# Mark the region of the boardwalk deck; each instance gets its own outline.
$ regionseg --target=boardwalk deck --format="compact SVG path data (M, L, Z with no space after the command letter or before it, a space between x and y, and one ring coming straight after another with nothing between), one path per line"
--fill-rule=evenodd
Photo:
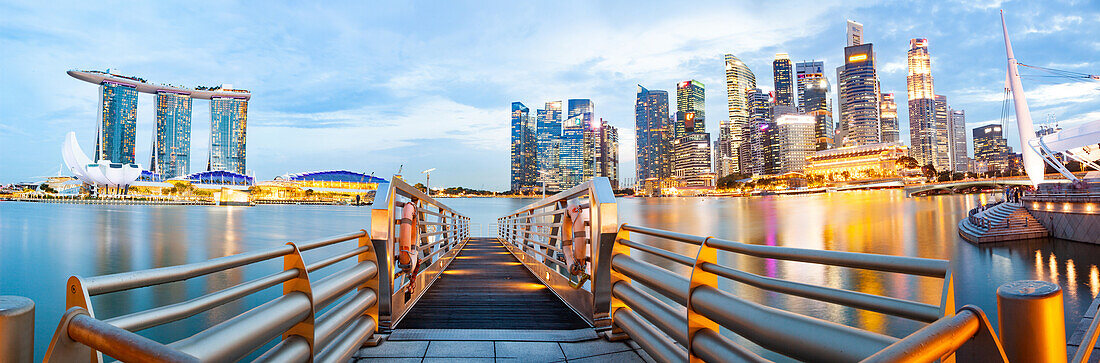
M407 315L398 325L397 329L468 329L569 330L587 328L587 324L561 301L557 296L542 284L505 249L495 238L472 238L448 269L421 298Z

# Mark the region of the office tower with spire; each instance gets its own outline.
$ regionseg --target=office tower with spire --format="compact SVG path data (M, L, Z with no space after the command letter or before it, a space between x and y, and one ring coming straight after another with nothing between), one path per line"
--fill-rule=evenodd
M728 118L720 124L718 139L719 150L715 168L717 175L723 176L743 172L741 168L747 161L743 161L740 157L745 128L749 125L749 105L748 96L750 91L756 88L756 81L755 76L745 63L732 54L725 54L724 58L726 77L727 103Z
M669 118L669 100L667 91L661 90L649 90L639 84L637 88L635 109L636 167L637 180L639 184L648 179L656 179L667 178L671 176L671 133L668 122Z
M881 142L894 142L899 141L900 136L898 126L898 121L897 106L894 93L881 93L880 96L881 137Z
M796 72L798 100L798 111L813 116L815 121L814 130L816 150L824 150L834 147L834 128L833 114L831 110L830 83L825 75L823 62L810 60L796 63L795 68Z
M784 53L777 53L773 62L773 78L775 90L775 105L797 107L797 101L794 89L795 85L793 71L793 64L788 54Z

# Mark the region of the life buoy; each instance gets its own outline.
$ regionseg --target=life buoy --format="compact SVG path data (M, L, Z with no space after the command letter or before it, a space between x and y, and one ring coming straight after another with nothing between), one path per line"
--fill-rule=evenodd
M410 278L414 278L419 266L418 262L419 252L414 249L415 238L417 233L418 221L416 207L416 200L405 203L402 209L402 217L400 220L399 255L398 260L398 267L410 274Z
M575 200L571 200L567 205L567 210L570 221L570 227L567 233L569 234L566 238L567 243L563 245L564 252L566 256L566 261L570 274L579 276L584 274L587 257L586 235L584 227L584 220L581 206Z

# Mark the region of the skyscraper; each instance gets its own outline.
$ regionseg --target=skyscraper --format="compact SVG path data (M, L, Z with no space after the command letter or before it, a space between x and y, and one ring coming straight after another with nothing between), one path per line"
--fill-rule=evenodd
M950 163L953 167L952 170L958 172L963 172L968 171L969 161L967 154L967 144L965 132L965 111L961 110L949 109L948 114L949 146Z
M522 102L512 102L511 140L511 190L514 192L534 190L538 183L538 174L536 126L529 114L529 110Z
M881 133L882 131L881 142L894 142L899 141L899 136L897 106L895 99L894 93L881 93L880 97Z
M941 132L938 126L935 97L927 39L911 39L907 59L908 67L907 84L911 145L910 154L920 165L933 164L936 169L941 170L944 166L938 160L938 156L941 152L938 141Z
M601 118L602 129L600 147L600 164L602 169L598 175L608 177L614 190L619 188L619 153L618 130L617 128L608 124Z
M953 170L955 165L951 162L950 149L950 138L948 106L946 96L940 95L934 95L934 116L935 142L933 150L933 154L934 158L932 163L937 170Z
M554 191L560 190L561 178L558 170L560 154L554 147L555 140L560 140L562 133L562 101L551 101L545 103L545 108L537 110L536 132L537 156L537 179L546 185L547 190Z
M796 114L787 114L776 117L776 121L778 140L779 174L794 172L802 173L808 164L808 160L814 153L816 148L815 125L815 120L812 115Z
M875 59L872 44L866 43L845 48L845 63L839 75L839 95L842 106L841 110L842 130L844 134L844 146L850 146L869 145L881 142L881 131L878 82L875 66Z
M795 97L794 89L793 68L792 62L787 53L777 53L773 62L773 72L775 91L775 105L796 107L798 102Z
M95 155L100 160L109 160L115 163L130 164L135 163L136 119L138 92L134 86L104 80L100 85L101 95L100 124L98 129Z
M595 158L597 154L598 134L601 127L593 118L594 104L588 99L569 99L568 104L568 117L563 124L562 133L563 142L560 152L560 163L564 179L562 189L567 189L579 184L594 176Z
M847 20L847 25L846 23L847 35L846 37L847 41L846 46L855 46L863 44L863 26L861 23L855 22L851 20Z
M833 114L831 110L830 84L824 73L823 61L808 61L796 63L796 71L799 103L798 108L799 112L813 115L815 122L814 129L816 141L816 150L824 150L834 147L834 127Z
M678 82L677 89L677 105L676 122L674 126L674 138L682 137L695 132L705 132L704 92L704 86L701 82L694 80Z
M223 170L242 174L246 174L246 142L247 108L248 101L244 99L227 97L213 97L211 101L211 131L210 154L208 161L208 170L212 171Z
M973 136L975 161L979 164L979 171L1003 171L1007 169L1010 157L1012 154L1011 148L1008 147L1007 142L1003 135L1002 127L998 124L993 124L976 128L972 130Z
M740 150L742 145L745 129L749 124L749 107L748 95L750 91L756 88L756 81L754 75L744 62L731 54L724 54L725 63L728 109L728 118L720 124L718 142L720 146L718 164L716 168L717 174L722 176L742 172L741 166L746 163L740 159Z
M671 176L671 133L666 126L669 119L669 103L667 91L659 90L649 90L638 84L635 110L636 152L636 169L638 183L651 178L666 178Z
M742 163L740 167L741 173L757 175L773 174L777 170L776 161L774 157L778 150L775 146L773 134L775 130L772 101L768 94L759 89L751 89L746 94L749 103L750 117L749 125L743 129L743 142L739 149L739 156Z
M161 91L156 94L157 105L155 114L157 119L154 142L153 154L155 162L149 167L152 171L160 173L164 180L190 174L191 124L192 99L189 94Z

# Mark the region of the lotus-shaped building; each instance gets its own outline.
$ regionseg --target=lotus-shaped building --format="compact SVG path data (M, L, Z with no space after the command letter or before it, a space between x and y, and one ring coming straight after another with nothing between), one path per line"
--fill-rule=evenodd
M142 168L137 164L130 164L116 163L109 160L101 160L94 162L85 154L76 141L75 132L68 132L62 150L62 156L67 168L81 181L98 186L105 186L111 188L126 188L141 176Z

